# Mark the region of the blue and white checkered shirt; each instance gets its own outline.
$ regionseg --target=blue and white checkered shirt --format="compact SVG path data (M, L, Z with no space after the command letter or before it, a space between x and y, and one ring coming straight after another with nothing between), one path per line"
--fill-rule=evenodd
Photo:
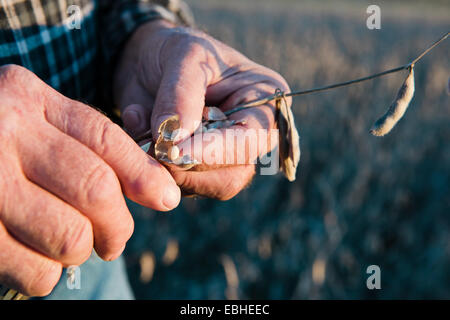
M182 4L178 1L144 0L0 0L0 65L9 64L21 65L35 73L48 84L66 96L105 108L110 103L103 94L110 87L109 81L114 59L124 41L140 24L156 18L163 18L180 23Z

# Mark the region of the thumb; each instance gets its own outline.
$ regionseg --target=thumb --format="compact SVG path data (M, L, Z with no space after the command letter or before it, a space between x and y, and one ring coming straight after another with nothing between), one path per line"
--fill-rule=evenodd
M143 134L150 129L150 112L140 104L131 104L124 109L121 115L122 120L125 131L130 134L131 137L135 138Z
M205 105L205 97L207 85L209 83L208 76L202 68L200 62L192 61L181 63L175 63L171 64L164 74L159 88L151 118L151 123L152 133L154 138L158 137L158 129L163 121L172 116L178 114L180 121L180 131L175 139L177 143L192 135L197 128L201 123L203 109Z

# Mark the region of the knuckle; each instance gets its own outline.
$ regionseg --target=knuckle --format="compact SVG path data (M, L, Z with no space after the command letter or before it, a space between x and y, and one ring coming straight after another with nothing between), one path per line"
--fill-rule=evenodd
M27 69L21 66L13 64L8 64L6 65L0 66L0 75L3 77L13 77L11 78L23 76L24 74L29 72Z
M197 37L192 37L188 40L185 40L188 51L185 58L185 63L191 63L196 61L201 63L207 61L208 58L212 53L213 44L207 39L201 37L195 36Z
M44 98L49 88L32 72L24 67L12 64L6 65L0 66L0 96L3 103L0 112L1 118L6 114L12 114L23 115L28 112L33 112L37 110L42 110Z
M126 221L123 225L122 227L123 229L122 234L123 232L123 236L122 243L124 244L130 239L134 231L134 221L131 215L127 215Z
M62 271L62 265L56 262L47 259L43 259L38 263L33 266L33 272L28 273L28 278L23 288L23 292L28 295L33 296L45 296L51 293L51 292L58 282Z
M132 235L134 228L134 222L131 216L126 210L126 205L118 202L123 201L120 184L113 170L105 165L100 165L92 171L89 175L85 183L86 197L85 203L89 211L94 212L101 212L100 216L104 217L108 216L107 220L103 220L102 224L107 228L102 233L102 243L101 247L102 255L109 255L122 248L126 242ZM111 215L106 211L114 211L115 213ZM100 236L96 232L95 237Z
M86 177L81 185L82 194L84 194L84 198L82 201L87 207L94 208L103 207L113 199L118 196L118 192L120 189L120 185L116 176L113 170L105 164L101 163L93 167Z
M27 260L26 266L22 261L23 257L15 253L15 249L11 245L11 238L4 226L0 222L0 253L6 253L5 257L0 254L1 259L17 260L10 264L6 263L6 267L0 262L0 282L8 286L17 290L23 294L30 296L44 296L49 294L58 282L61 274L62 268L61 264L41 256L37 257L35 256L33 260ZM17 271L18 262L20 262L20 272Z
M168 42L176 47L184 48L183 52L189 56L190 58L195 57L204 56L207 48L211 48L212 46L211 42L205 34L199 31L194 30L180 27L181 28L176 28L171 32L171 36Z
M13 137L17 135L17 130L19 127L19 120L17 115L15 112L11 112L11 110L0 110L0 141L5 142L5 143L13 141Z
M125 135L122 129L116 124L111 121L105 117L105 118L98 123L99 129L96 142L94 147L97 151L100 156L103 156L107 154L114 153L120 154L121 150L121 144L118 143L119 139L116 138L121 134Z
M95 247L97 254L105 260L113 260L117 258L124 248L127 242L130 238L133 232L134 228L134 221L130 218L125 221L121 223L116 225L113 232L104 233L101 241L95 242Z
M198 32L196 30L188 28L182 27L175 27L169 32L170 38L171 40L179 42L180 41L189 41L196 36L198 36Z
M114 233L111 233L111 236L108 242L110 247L113 249L119 249L125 245L125 244L130 238L134 231L134 221L131 215L127 213L127 214L120 218L120 223L118 223Z
M139 175L139 177L133 181L132 182L129 188L129 193L136 197L144 197L148 195L149 195L149 180L148 182L146 178L145 180L143 175ZM157 188L157 186L154 187Z
M91 224L87 218L83 218L78 221L80 222L74 224L72 223L69 228L70 228L64 235L64 237L57 249L57 255L60 261L64 261L66 263L75 265L79 265L86 261L91 254L93 246L93 232Z
M120 249L121 251L125 245L130 238L134 230L134 222L132 218L128 219L127 218L127 222L121 224L111 236L107 239L105 248L108 255L116 255Z
M205 54L205 49L207 49L209 44L209 42L205 39L201 37L195 36L194 36L184 40L188 46L190 54L194 57L204 56Z
M7 91L5 92L10 92L13 87L21 90L16 93L23 95L23 88L25 84L29 90L30 84L34 82L38 77L33 73L24 67L12 64L8 64L0 67L0 82L2 90L4 86L7 86Z

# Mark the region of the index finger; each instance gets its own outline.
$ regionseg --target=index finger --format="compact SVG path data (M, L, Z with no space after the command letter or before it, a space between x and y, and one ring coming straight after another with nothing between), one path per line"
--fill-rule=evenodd
M199 133L180 143L177 146L180 151L180 157L187 155L192 159L199 163L193 170L196 171L203 171L216 169L225 167L256 164L257 158L267 153L275 148L278 143L278 130L273 127L272 107L269 105L256 108L251 108L237 112L231 115L227 122L232 126L220 128L212 129Z
M50 88L45 97L45 114L47 121L60 130L74 138L91 149L98 155L114 170L120 181L123 191L128 198L142 205L161 211L167 211L176 207L180 200L180 190L168 171L155 160L148 156L120 127L96 110L82 103L66 98Z

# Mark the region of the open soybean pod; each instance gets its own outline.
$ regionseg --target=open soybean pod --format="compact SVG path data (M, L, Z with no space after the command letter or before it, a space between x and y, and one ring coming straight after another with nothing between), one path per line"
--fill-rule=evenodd
M177 132L180 128L179 115L174 115L165 120L160 126L158 130L159 134L157 141L154 146L155 155L156 159L162 162L169 164L173 164L187 171L199 163L195 159L191 159L189 155L180 156L180 149L174 143L176 136Z
M220 121L227 120L227 117L219 108L215 107L206 107L208 106L204 107L202 117L204 121Z
M280 98L276 100L277 114L277 119L276 119L279 131L279 146L280 168L288 180L292 182L296 179L296 172L298 164L300 160L300 154L299 135L295 123L293 114L291 110L288 106L284 98Z
M375 122L370 132L372 134L375 136L383 136L390 132L392 129L403 116L405 113L414 95L415 86L414 77L414 71L413 66L410 66L408 75L398 93L396 98L387 111L384 115Z

